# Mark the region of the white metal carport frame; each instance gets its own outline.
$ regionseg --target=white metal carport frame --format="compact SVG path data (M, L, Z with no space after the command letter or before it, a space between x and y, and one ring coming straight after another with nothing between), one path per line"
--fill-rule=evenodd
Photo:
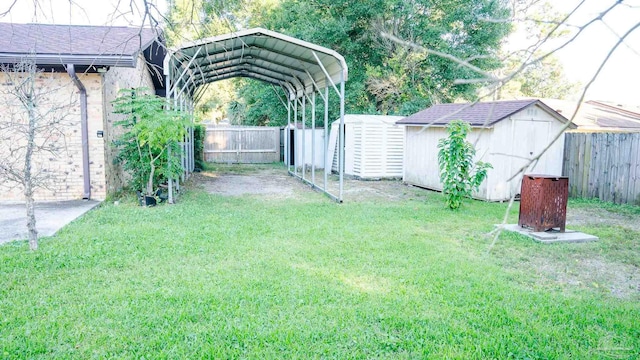
M264 81L282 89L286 95L286 99L279 98L287 110L289 125L298 126L299 113L304 140L306 127L307 100L311 103L312 127L315 130L316 110L316 93L324 100L324 125L325 129L324 174L322 186L315 180L315 152L312 147L311 177L307 178L305 160L305 148L303 143L301 168L291 165L288 152L289 144L285 142L285 161L289 174L322 191L336 201L343 202L345 85L348 77L348 69L344 58L333 50L262 28L254 28L191 42L169 50L164 61L164 72L166 76L167 102L176 109L189 112L193 122L193 110L208 85L213 82L235 77L243 77ZM339 189L336 195L328 189L328 176L331 171L331 159L327 159L329 93L331 88L339 97L340 116L338 157L339 161ZM193 171L195 167L193 133L193 127L189 127L182 144L181 158L184 171L181 179L170 179L169 184L169 202L173 202L174 184L177 188Z

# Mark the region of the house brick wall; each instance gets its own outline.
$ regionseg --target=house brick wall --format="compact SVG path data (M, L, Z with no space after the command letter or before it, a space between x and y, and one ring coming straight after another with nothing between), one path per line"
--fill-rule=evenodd
M35 191L34 198L39 201L80 199L83 195L82 144L80 125L80 110L79 91L67 73L42 73L37 77L36 85L39 96L39 111L50 111L53 107L60 110L47 114L49 118L64 116L59 125L49 128L37 136L37 141L41 142L47 137L49 142L56 143L60 149L54 153L44 152L36 152L33 156L34 167L47 174L46 179ZM105 199L103 140L96 137L96 128L102 126L100 75L96 74L79 75L87 90L89 142L89 150L92 197L98 199ZM0 189L2 200L23 201L23 188L3 177L0 181ZM26 141L24 136L16 136L9 139L2 139L15 144ZM0 112L0 122L7 122L13 116L8 112ZM7 89L6 74L0 74L3 90ZM6 156L7 144L0 145L0 156ZM0 95L0 104L7 104L9 97L5 95ZM11 108L18 112L24 112L20 105L14 103Z
M136 68L112 68L103 75L103 93L105 140L104 149L106 173L106 189L109 194L122 190L128 180L128 176L123 170L121 165L114 162L117 155L117 149L114 148L113 141L123 134L124 129L114 126L114 123L123 119L123 115L113 113L113 106L112 101L116 99L120 90L144 87L154 90L153 82L148 70L144 57L140 56L138 59Z
M136 68L111 68L105 73L78 74L87 91L88 133L91 199L104 200L107 194L120 190L126 180L126 176L119 165L113 164L116 152L111 143L124 130L112 126L114 122L120 119L122 115L112 114L113 108L112 102L117 96L118 90L143 86L154 88L143 57L139 57ZM61 134L52 136L48 133L39 135L40 142L46 136L58 141L61 149L55 153L36 153L33 158L34 166L47 174L46 186L37 188L34 194L36 201L62 201L82 198L84 189L80 105L80 93L67 73L44 73L39 75L35 85L43 95L40 107L64 107L59 111L65 114L63 123L59 127ZM24 201L23 187L9 181L6 177L0 177L0 201ZM5 123L11 118L11 114L22 110L18 103L7 104L7 97L1 94L8 86L5 74L0 73L0 107L4 107L6 111L0 111L0 124ZM8 147L5 141L9 141L16 145L20 139L8 133L0 127L0 159L7 156ZM102 129L104 136L100 139L97 134Z

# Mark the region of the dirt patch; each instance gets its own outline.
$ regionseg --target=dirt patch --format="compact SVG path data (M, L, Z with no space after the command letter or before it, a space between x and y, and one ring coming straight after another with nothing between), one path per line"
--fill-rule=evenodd
M345 201L353 202L374 201L400 201L424 197L426 194L425 190L404 184L399 180L360 180L349 178L345 178L343 185L343 197ZM334 177L329 187L337 193L339 185L338 177Z
M291 198L302 199L310 192L318 192L297 177L290 175L284 167L257 167L253 168L239 164L237 168L223 168L219 171L209 171L196 174L195 181L209 193L230 196L256 195L272 198L290 199ZM373 201L397 201L424 196L424 190L404 185L400 180L388 180L370 181L345 178L343 185L343 200L350 202ZM329 192L337 196L339 192L339 178L332 174L328 179L326 186ZM325 186L322 172L317 172L316 177L316 185L321 188ZM307 180L313 176L309 172L304 175Z
M638 232L640 232L640 218L637 216L614 213L603 209L593 208L573 208L569 207L567 210L567 227L576 226L617 226Z
M544 286L559 287L565 290L588 288L621 299L640 298L640 263L632 259L637 258L638 244L640 240L640 220L637 216L617 213L596 207L573 207L569 206L567 210L567 228L572 229L583 227L597 228L604 227L621 228L615 232L624 233L623 229L630 230L624 239L600 235L598 242L591 244L567 244L567 248L558 248L558 252L539 251L531 249L526 256L527 260L520 264L512 264L512 266L523 269L528 269L536 275L537 283ZM632 235L637 238L627 238Z
M528 262L527 266L535 271L543 284L555 284L567 288L589 288L604 292L616 298L627 298L640 296L640 268L633 265L610 261L599 256L573 257L559 261L554 259L536 258Z
M301 193L305 191L304 185L292 177L281 171L265 169L259 171L241 174L234 174L214 172L204 172L197 174L194 179L201 186L209 193L227 196L260 195L267 196L274 198L298 198L302 196Z

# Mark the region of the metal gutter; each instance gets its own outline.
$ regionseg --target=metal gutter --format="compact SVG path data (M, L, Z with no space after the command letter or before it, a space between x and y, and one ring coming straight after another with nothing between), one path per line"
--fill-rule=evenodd
M89 158L88 131L88 122L87 99L86 89L76 74L74 64L67 64L67 72L80 92L81 125L82 150L83 170L83 178L84 182L83 193L83 199L90 199L91 195L90 177Z
M121 55L76 55L54 54L36 54L34 55L18 53L12 53L0 52L0 63L17 63L27 56L33 57L37 65L60 65L72 63L76 65L95 66L110 66L135 68L137 59L137 56Z

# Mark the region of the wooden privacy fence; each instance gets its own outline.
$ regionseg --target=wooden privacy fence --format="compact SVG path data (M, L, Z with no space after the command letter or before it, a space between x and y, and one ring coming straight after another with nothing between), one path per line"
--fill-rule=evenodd
M640 205L640 133L566 133L563 170L563 175L569 177L569 193L570 197L597 198L603 201Z
M232 126L228 127L207 127L204 145L205 161L209 162L226 163L265 163L278 162L280 159L280 129L277 127L257 127Z

